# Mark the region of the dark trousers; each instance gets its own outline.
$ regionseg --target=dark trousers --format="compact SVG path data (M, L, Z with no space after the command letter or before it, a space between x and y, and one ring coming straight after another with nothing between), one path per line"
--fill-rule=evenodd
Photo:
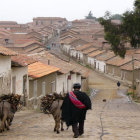
M82 135L84 132L84 120L83 120L78 123L73 124L72 127L72 128L74 135Z

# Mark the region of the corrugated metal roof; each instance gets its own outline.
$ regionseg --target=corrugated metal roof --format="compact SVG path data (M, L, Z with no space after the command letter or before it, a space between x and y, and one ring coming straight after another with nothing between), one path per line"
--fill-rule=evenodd
M17 55L17 52L15 52L12 50L2 46L0 46L0 54L3 55L8 56L12 56Z
M29 65L28 68L28 73L30 77L35 78L39 78L46 75L50 74L54 72L56 72L60 69L59 68L52 66L44 64L40 62L36 62L34 63Z

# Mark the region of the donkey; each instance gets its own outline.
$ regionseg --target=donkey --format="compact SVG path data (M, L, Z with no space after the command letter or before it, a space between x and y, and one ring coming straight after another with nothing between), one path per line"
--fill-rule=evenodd
M14 117L14 115L17 110L17 108L20 102L20 95L10 94L12 95L5 96L5 94L2 98L1 96L1 99L4 98L5 98L5 100L1 100L0 104L0 115L1 123L0 132L4 131L4 127L5 128L8 130L10 130L9 126L10 126Z
M1 103L0 101L0 115L1 123L0 132L4 131L4 127L5 128L8 130L10 130L9 126L10 126L14 117L14 113L12 107L11 109L11 104L10 103L6 101L2 101Z
M61 107L63 102L63 98L62 96L55 93L53 94L46 95L47 99L45 105L45 109L49 111L50 115L51 113L55 121L55 125L54 130L55 132L56 130L57 134L61 132L59 130L60 126L60 122L61 124L61 131L64 131L63 126L63 121L61 119L61 112L62 114Z

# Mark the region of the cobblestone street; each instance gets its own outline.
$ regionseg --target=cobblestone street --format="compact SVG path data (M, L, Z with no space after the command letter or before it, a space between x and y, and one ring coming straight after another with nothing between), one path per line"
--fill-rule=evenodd
M95 96L91 97L93 102L93 106L92 110L88 110L87 117L85 124L85 131L84 135L79 137L78 139L93 140L140 140L140 106L134 103L129 101L127 97L123 93L127 92L127 88L122 86L118 90L116 84L116 83L101 76L95 72L91 72L89 83L89 87L99 91ZM73 135L71 127L67 130L64 131L59 134L54 133L53 130L54 125L54 121L51 115L47 115L36 111L30 111L26 110L22 111L16 113L12 126L10 131L6 131L0 134L0 140L52 140L50 139L63 140L61 139L68 140L73 139ZM105 99L105 102L102 101ZM65 128L66 130L66 125Z

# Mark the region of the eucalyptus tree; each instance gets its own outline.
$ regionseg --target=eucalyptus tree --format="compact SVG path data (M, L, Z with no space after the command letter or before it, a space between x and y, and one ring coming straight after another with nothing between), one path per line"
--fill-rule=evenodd
M99 22L104 26L105 35L105 39L111 44L111 47L115 54L120 56L123 57L125 56L126 50L125 43L129 42L131 45L131 47L136 48L140 47L140 0L135 0L134 5L134 10L130 11L127 11L122 15L120 23L117 23L113 22L112 17L112 15L108 12L106 12L104 17L99 18Z

